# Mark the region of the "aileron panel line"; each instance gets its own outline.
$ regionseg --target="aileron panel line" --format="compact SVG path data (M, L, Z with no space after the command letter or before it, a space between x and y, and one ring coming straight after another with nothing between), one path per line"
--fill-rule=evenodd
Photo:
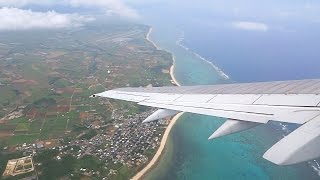
M222 109L218 110L219 109L209 109L196 107L188 106L183 106L175 105L165 104L150 102L140 102L139 105L161 108L166 109L171 109L173 110L187 112L199 114L206 115L221 117L233 119L237 119L247 121L257 122L262 123L267 123L271 118L272 120L272 115L264 114L258 114L246 112L239 112L228 110L227 111Z
M266 123L270 120L284 122L301 124L303 125L282 139L274 145L264 154L264 158L276 164L283 165L287 165L302 162L320 157L320 79L313 79L311 80L281 81L270 82L210 85L171 87L130 88L123 88L107 91L90 96L93 97L99 96L135 102L141 105L160 108L146 119L142 122L148 122L171 116L179 112L187 112L205 115L221 117L229 119L210 136L209 139L215 138L245 130L258 125L262 123Z
M320 96L319 95L305 94L297 94L299 95L290 94L286 95L282 94L272 94L268 95L263 95L253 104L260 105L269 105L288 106L303 106L314 107L318 104L320 100Z

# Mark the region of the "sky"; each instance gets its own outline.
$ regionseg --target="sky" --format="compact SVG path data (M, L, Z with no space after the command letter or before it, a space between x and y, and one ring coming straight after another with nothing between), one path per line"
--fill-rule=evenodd
M36 28L62 28L80 26L95 20L97 15L116 16L136 21L143 21L143 11L151 7L156 7L164 11L174 13L178 16L180 15L187 16L189 20L205 22L206 18L217 18L226 19L229 26L240 30L253 31L266 31L276 27L272 27L273 22L283 23L284 22L297 22L320 23L320 1L314 0L305 1L289 0L278 1L274 0L203 0L191 1L177 0L173 1L165 0L40 0L0 0L0 30L22 30ZM159 15L165 15L160 12Z
M86 22L95 20L95 16L98 14L103 14L106 16L118 16L130 19L137 19L139 16L135 9L130 7L120 0L95 0L93 1L85 0L14 0L0 0L0 30L22 30L36 28L64 28L84 25ZM61 9L68 9L70 13L60 12Z

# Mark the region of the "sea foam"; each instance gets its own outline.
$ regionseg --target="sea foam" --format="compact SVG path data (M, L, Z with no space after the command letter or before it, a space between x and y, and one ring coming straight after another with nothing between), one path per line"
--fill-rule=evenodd
M206 59L197 53L193 51L189 48L183 44L183 42L185 39L185 32L181 30L181 34L177 41L176 40L176 45L180 46L182 48L191 53L198 58L206 62L211 65L214 70L217 71L220 76L226 80L230 79L230 76L228 75L221 69L212 62ZM320 176L320 167L319 163L315 160L311 160L313 161L308 161L308 165ZM279 122L281 123L277 124L281 127L282 137L284 137L291 133L291 132L287 124Z
M176 46L177 45L186 50L187 51L188 51L198 58L204 61L210 65L216 72L218 72L219 75L226 80L230 79L230 77L221 69L212 62L206 59L197 53L191 50L183 44L184 38L185 40L185 35L184 31L181 31L181 35L180 36L176 42Z

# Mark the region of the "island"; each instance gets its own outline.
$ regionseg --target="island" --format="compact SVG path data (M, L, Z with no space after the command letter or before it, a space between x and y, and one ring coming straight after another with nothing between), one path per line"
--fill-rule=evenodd
M43 179L58 178L77 179L81 178L116 179L129 179L146 166L154 156L157 150L163 148L168 131L164 134L170 119L144 124L140 123L155 110L122 101L89 98L91 94L120 87L134 87L180 85L173 76L173 58L171 54L157 48L149 38L152 29L148 26L139 24L115 22L95 22L82 27L63 29L47 30L2 32L0 36L2 40L0 46L0 125L0 171L5 179L31 177ZM19 158L25 158L30 159L28 166L33 166L22 173L15 173Z

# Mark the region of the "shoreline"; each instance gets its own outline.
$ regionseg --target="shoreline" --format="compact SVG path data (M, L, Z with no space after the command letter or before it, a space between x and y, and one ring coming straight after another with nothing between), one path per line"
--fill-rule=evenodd
M157 50L163 50L157 46L150 38L150 34L152 33L153 29L154 28L150 27L148 32L146 36L146 40L153 44L154 48L155 46Z
M176 45L179 46L197 58L207 63L225 80L229 80L230 76L212 62L202 56L196 52L187 47L187 46L183 44L184 38L184 33L182 30L182 34L180 37L176 42ZM143 170L145 169L147 168L147 169L147 170L143 172L141 171L138 173L142 172L143 174L136 179L143 179L143 178L152 168L157 166L157 162L159 161L161 157L160 157L163 152L161 152L161 154L156 159L154 163L151 164L151 163L151 161L145 166ZM308 165L320 176L320 166L318 162L314 160L315 161L308 161ZM174 75L175 59L175 58L172 52L171 54L173 59L173 64L170 68L170 73L172 81L176 83L176 85L180 86L176 79ZM152 28L150 28L148 33L147 38L157 49L162 50L153 41L149 39L150 33L152 32ZM283 124L282 126L282 130L287 130L285 126ZM152 161L153 161L155 157L153 157ZM149 166L150 163L150 167L146 167ZM156 152L158 153L159 150ZM177 120L176 118L175 121ZM158 148L160 149L161 147ZM135 177L137 176L136 174Z
M209 64L215 71L217 71L220 76L226 80L230 79L230 76L225 73L225 72L212 62L208 60L199 54L191 50L182 43L184 39L184 33L182 30L182 34L180 38L176 41L176 45L179 46L187 51L191 53L198 58Z
M174 56L175 55L172 55L173 63L173 64L170 68L170 75L173 82L175 84L178 86L182 86L181 85L177 80L174 75L175 62L176 60Z
M152 167L154 167L158 161L162 154L166 144L168 138L172 128L176 122L180 117L182 114L183 116L183 112L180 112L172 118L170 122L165 131L163 136L159 147L156 153L150 162L140 171L133 177L132 176L131 180L138 180L142 178Z
M165 131L160 143L160 145L156 153L153 157L152 159L144 168L131 178L131 180L138 180L142 178L152 167L154 167L158 161L163 152L165 145L167 141L172 128L181 115L183 115L183 112L180 112L172 118L170 122ZM173 63L171 67L170 68L170 75L173 82L174 83L178 86L181 86L179 82L177 80L174 75L175 62L176 60L173 54L172 53L168 52L171 54L172 54L172 59ZM152 27L151 26L147 34L146 39L150 42L155 46L157 50L162 50L150 39L150 35L152 31Z
M146 36L146 40L147 40L151 43L152 43L154 47L156 47L157 50L162 50L167 52L171 54L172 56L172 60L173 62L172 67L171 65L169 72L170 70L170 75L173 83L177 85L177 86L181 86L181 85L177 80L174 75L175 62L176 60L173 54L167 51L160 48L150 39L150 35L152 32L153 28L151 27L150 27L148 32Z

